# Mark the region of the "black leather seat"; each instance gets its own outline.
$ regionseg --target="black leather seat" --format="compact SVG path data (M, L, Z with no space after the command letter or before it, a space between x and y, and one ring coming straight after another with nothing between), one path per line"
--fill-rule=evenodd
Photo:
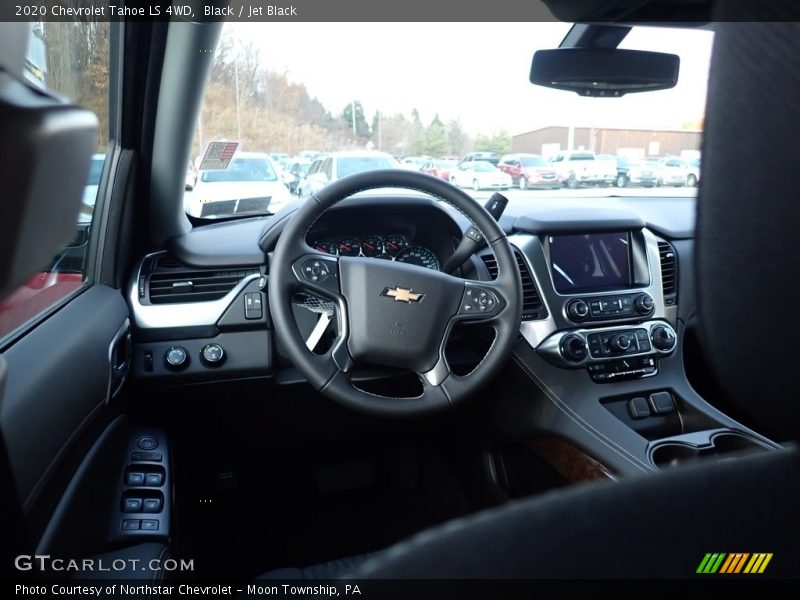
M378 553L369 553L348 557L346 557L306 567L289 567L277 569L264 574L257 579L261 580L315 580L338 579L355 570L372 558L378 557Z
M777 334L786 341L800 338L800 322L795 318L797 294L789 293L800 280L800 261L795 250L800 214L796 180L788 176L800 166L800 144L785 145L775 153L775 140L800 138L800 25L793 23L731 23L717 24L703 153L703 181L699 199L695 272L706 351L717 377L741 413L769 433L796 440L800 434L800 389L795 371L800 363L800 344L782 344L779 364L767 349L774 347ZM714 461L619 482L585 486L503 506L422 533L362 563L345 576L372 578L692 577L706 553L723 552L774 553L767 574L797 577L800 572L800 546L795 539L800 527L800 453L793 448L729 461ZM715 21L756 21L763 13L749 14L751 3L717 3ZM769 3L777 22L791 3Z

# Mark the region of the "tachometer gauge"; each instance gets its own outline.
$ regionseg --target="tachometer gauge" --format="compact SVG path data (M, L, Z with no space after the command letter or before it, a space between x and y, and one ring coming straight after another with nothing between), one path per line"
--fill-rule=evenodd
M425 267L434 270L439 270L440 268L438 259L434 253L429 249L421 246L410 246L399 252L395 258L396 261Z
M393 256L401 250L407 247L408 243L407 239L403 236L399 235L391 235L386 237L384 242L384 246L386 253Z
M338 244L338 251L339 255L344 256L359 256L359 241L356 239L351 239L349 238L340 240Z
M313 247L318 251L333 255L337 255L337 244L332 241L324 241L314 241Z
M362 239L360 244L362 255L369 257L377 257L383 253L384 245L383 240L378 236L370 236Z

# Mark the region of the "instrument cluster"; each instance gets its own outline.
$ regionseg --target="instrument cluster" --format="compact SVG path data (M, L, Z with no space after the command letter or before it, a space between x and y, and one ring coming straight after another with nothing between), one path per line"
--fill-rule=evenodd
M440 262L435 253L428 247L412 243L407 236L398 234L384 236L378 235L354 236L343 237L336 239L323 239L314 241L311 245L317 250L328 254L340 256L377 258L396 261L424 267L434 270L440 270Z

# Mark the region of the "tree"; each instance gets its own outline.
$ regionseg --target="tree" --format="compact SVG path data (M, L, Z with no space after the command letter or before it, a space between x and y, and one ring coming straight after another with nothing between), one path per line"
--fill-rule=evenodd
M350 128L350 132L353 133L353 110L355 110L355 138L370 138L370 129L365 118L363 107L360 101L354 101L346 105L343 110L341 116L341 120Z
M471 141L469 136L463 129L459 120L450 120L445 127L448 147L448 152L454 155L463 156L471 150Z
M441 156L446 153L448 144L444 125L439 118L437 113L434 118L426 130L422 146L422 153L435 156Z
M483 134L477 134L475 141L475 149L478 151L485 151L494 152L500 155L506 154L510 152L511 144L511 138L507 131L503 130L499 130L490 137Z
M379 149L394 155L402 155L408 153L409 143L409 134L411 127L409 120L402 114L388 115L379 111L375 116L373 120L373 136L378 138L378 128L380 128L380 142ZM378 122L378 114L380 114L380 118ZM376 138L376 146L379 145Z

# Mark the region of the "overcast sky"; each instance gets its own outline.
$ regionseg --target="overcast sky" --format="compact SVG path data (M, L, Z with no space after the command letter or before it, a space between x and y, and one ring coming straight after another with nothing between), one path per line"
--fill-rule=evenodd
M443 120L458 118L470 133L491 133L502 128L515 134L550 125L651 128L674 128L702 119L713 33L701 30L692 31L637 27L626 39L622 47L666 51L681 55L680 83L672 90L629 95L620 99L582 98L573 93L534 86L527 81L534 50L556 47L570 27L563 23L257 23L226 23L239 39L255 41L261 49L263 65L272 70L288 71L290 79L304 83L312 96L317 96L331 113L338 115L346 103L354 99L362 101L369 123L375 111L407 114L416 107L427 124L437 111Z

